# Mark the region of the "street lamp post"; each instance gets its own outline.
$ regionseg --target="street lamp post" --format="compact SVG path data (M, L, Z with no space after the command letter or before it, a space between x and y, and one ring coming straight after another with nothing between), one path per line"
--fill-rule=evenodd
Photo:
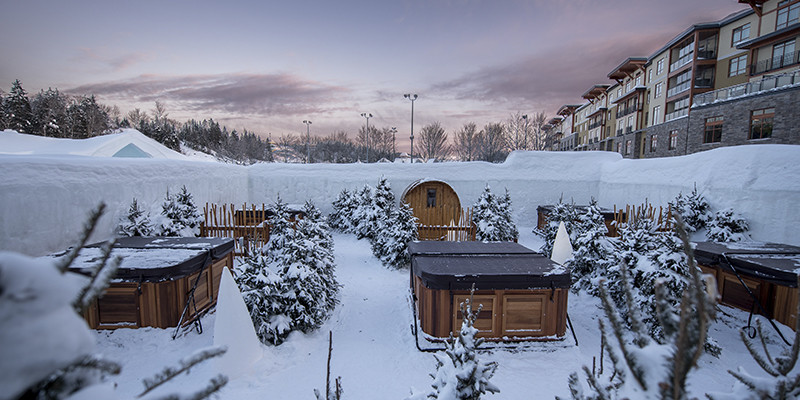
M391 130L393 135L393 139L392 156L391 155L392 159L391 161L394 162L395 158L396 150L395 151L396 136L397 128L395 127L391 127Z
M528 145L528 133L527 129L528 119L528 115L526 114L521 116L525 122L524 123L524 136L523 134L525 146L526 147L522 150L527 150L529 146Z
M404 94L404 98L408 99L412 102L411 115L411 133L410 137L411 143L411 147L410 160L413 165L413 148L414 132L413 127L414 107L414 103L418 96L417 94Z
M366 118L366 129L365 134L366 132L366 163L369 163L369 151L370 137L368 123L369 122L369 118L374 116L370 113L362 113L361 116Z
M310 125L313 123L309 120L304 120L303 123L307 125L307 158L306 163L310 163Z

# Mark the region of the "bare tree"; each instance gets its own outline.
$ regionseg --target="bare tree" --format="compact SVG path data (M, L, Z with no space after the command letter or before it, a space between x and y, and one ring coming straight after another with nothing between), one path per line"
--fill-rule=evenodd
M418 153L420 158L427 159L444 159L450 154L451 148L447 141L447 135L444 129L438 121L436 121L423 127L418 135L418 141L414 149Z
M138 108L134 108L134 109L130 111L125 115L128 121L132 127L138 127L143 122L148 122L149 118L147 113Z
M282 134L278 140L277 145L278 148L277 153L283 157L284 164L288 161L291 156L292 158L299 157L294 149L299 142L297 138L290 133L288 134Z
M510 115L506 125L506 140L509 151L520 150L528 150L531 143L532 136L531 131L531 127L529 123L528 115L519 112Z
M455 133L453 149L458 160L465 161L473 161L478 159L478 154L480 139L480 132L478 132L476 124L474 122L470 122L463 125L463 127Z
M166 104L160 100L156 100L154 108L151 111L155 120L158 121L162 119L166 119L168 115L168 113L166 110Z
M480 134L480 144L478 154L478 160L492 162L496 163L503 162L507 156L505 138L505 128L502 123L490 123L484 127Z
M532 132L532 137L529 146L529 150L535 150L540 151L545 149L547 145L547 133L544 128L547 123L547 117L543 110L542 112L532 114L529 118L529 126Z

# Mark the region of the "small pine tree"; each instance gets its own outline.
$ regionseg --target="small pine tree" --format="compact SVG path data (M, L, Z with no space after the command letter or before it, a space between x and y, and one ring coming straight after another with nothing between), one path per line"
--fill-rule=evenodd
M277 338L291 327L281 315L283 309L281 303L281 280L271 269L266 255L261 249L251 245L246 257L239 269L235 279L251 317L257 335L262 342L278 344Z
M567 233L570 235L570 241L573 242L577 237L578 229L576 229L576 223L578 216L574 203L564 203L562 198L553 208L546 218L546 225L544 231L544 236L545 242L539 250L547 257L551 257L554 244L560 222L564 222Z
M162 211L160 221L156 224L159 236L176 236L187 237L198 236L200 232L200 225L203 219L193 201L192 196L188 191L184 185L180 192L173 196L167 191L166 197L162 207Z
M699 194L696 185L690 195L685 196L680 192L674 201L669 203L671 210L682 218L685 224L687 231L691 233L704 229L714 216L710 210L710 206L703 196Z
M384 266L391 268L398 269L404 268L410 265L410 256L407 251L408 243L417 239L418 229L417 222L417 218L413 216L413 211L408 204L403 204L399 207L392 205L392 209L386 219L382 221L375 238L372 242L372 246L373 254L380 259Z
M26 92L23 88L18 78L12 84L11 92L3 99L4 117L7 129L11 129L21 133L27 133L31 134L35 133L35 124L34 115Z
M476 337L478 330L474 327L474 323L483 306L479 306L476 312L472 308L473 304L472 297L460 305L463 319L458 338L454 338L452 333L446 343L444 354L438 353L434 355L437 362L437 372L431 375L434 381L432 385L433 390L427 395L427 399L451 399L478 400L485 392L500 393L499 387L489 382L499 365L495 362L487 362L477 359L477 350L484 340ZM408 399L421 397L413 396Z
M373 189L370 185L366 184L354 194L354 202L356 206L352 215L352 221L353 231L358 239L370 239L374 236L376 223L380 215L374 201Z
M120 235L129 237L138 236L151 236L154 229L150 221L149 214L139 208L136 198L134 198L127 214L121 221L118 231Z
M742 215L730 208L718 211L715 215L713 219L708 223L707 236L709 240L720 242L736 242L750 240L749 234L747 232L749 229L749 225Z
M328 223L331 228L344 233L352 233L353 228L352 223L354 210L356 209L355 194L350 192L346 189L343 189L339 194L332 204L333 211L328 217Z
M499 198L491 192L489 185L486 185L484 192L480 195L473 207L472 221L476 227L476 240L488 242L491 241L517 241L519 233L511 218L511 203L510 196L507 190L504 198Z
M584 213L579 213L573 225L575 231L580 232L572 243L574 247L573 258L566 264L570 268L575 289L593 287L592 282L601 277L607 276L609 267L613 266L614 254L616 250L612 243L606 235L607 229L604 219L595 199L592 198L589 205Z

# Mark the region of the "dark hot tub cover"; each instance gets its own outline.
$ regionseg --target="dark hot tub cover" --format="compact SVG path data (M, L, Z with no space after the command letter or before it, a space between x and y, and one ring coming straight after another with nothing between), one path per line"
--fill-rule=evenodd
M724 270L731 271L731 264L737 272L743 275L760 279L784 286L797 287L797 275L800 271L800 247L784 244L749 241L747 242L730 242L726 243L714 242L696 242L695 253L698 263L707 265L718 266Z
M569 270L547 258L543 255L516 243L508 242L467 242L422 241L409 243L409 253L412 258L412 272L421 279L426 288L438 290L469 290L474 282L477 290L498 290L560 288L569 288L571 283Z
M199 271L202 267L210 265L213 260L222 258L232 251L235 245L232 238L160 237L125 237L117 239L111 257L118 256L123 258L114 280L156 282L183 277ZM104 243L97 243L84 247L70 268L74 272L85 273L98 262L101 256L101 247ZM52 257L63 257L67 252L53 254Z

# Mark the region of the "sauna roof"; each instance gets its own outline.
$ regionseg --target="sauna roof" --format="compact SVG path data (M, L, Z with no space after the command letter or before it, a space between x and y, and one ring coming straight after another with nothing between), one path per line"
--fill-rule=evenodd
M183 277L199 271L202 267L210 264L212 260L222 258L233 250L233 239L225 238L132 237L130 238L118 238L111 256L118 256L122 258L115 280L122 281L133 281L156 282ZM103 243L98 243L87 246L82 249L70 268L74 272L88 274L101 258L102 252L101 247ZM55 258L63 257L67 251L48 256Z
M571 282L569 270L540 254L517 243L505 242L465 242L426 241L409 243L409 250L412 260L413 273L419 277L427 288L438 290L469 290L474 282L477 290L500 290L546 288L568 288Z
M797 275L800 271L800 247L784 244L749 241L750 242L731 242L727 243L711 242L700 242L696 243L695 253L698 263L718 266L728 271L734 269L741 274L786 286L797 287Z

